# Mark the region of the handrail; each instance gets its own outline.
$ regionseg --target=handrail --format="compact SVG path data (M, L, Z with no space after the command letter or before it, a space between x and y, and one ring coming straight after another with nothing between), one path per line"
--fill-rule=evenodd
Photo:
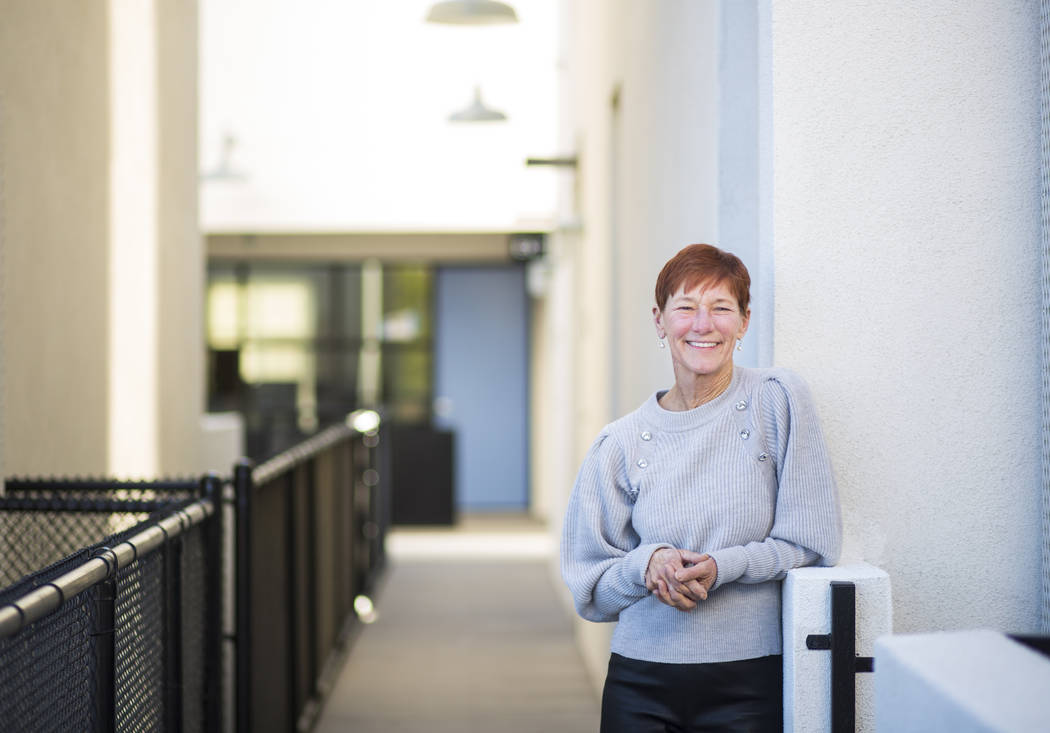
M178 500L170 500L166 502L155 500L60 499L52 498L32 498L1 496L0 501L0 509L11 511L34 512L77 511L120 513L147 513L156 511Z
M73 480L55 477L35 478L15 477L7 477L3 482L5 490L18 492L25 491L47 490L59 486L64 491L111 491L115 489L128 490L184 491L195 491L199 486L198 479L129 480L109 480L94 478L80 478Z
M177 510L130 538L110 548L102 548L97 555L72 570L33 590L13 602L0 607L0 638L7 638L59 607L68 599L101 582L159 547L169 540L202 522L216 511L211 498L204 498Z
M277 455L254 468L252 472L252 480L255 487L269 482L306 461L355 432L352 428L345 424L339 423L329 427L303 442Z
M252 730L254 720L287 729L311 723L327 690L325 676L355 621L352 598L368 589L382 566L382 536L386 520L376 478L379 415L373 411L360 411L256 467L241 458L228 478L210 474L195 482L41 478L8 480L8 496L0 498L0 511L37 514L33 519L49 523L41 510L90 514L155 512L149 520L108 540L111 546L99 546L100 538L65 559L24 578L0 597L0 649L19 665L34 663L12 640L52 632L51 614L95 608L87 625L76 627L76 641L94 657L95 688L88 703L95 706L94 719L113 729L116 676L128 660L117 660L113 636L120 621L114 614L114 601L125 592L130 603L137 594L132 577L145 561L161 575L156 589L150 583L149 598L163 606L150 628L164 635L159 644L175 653L160 660L154 674L169 726L179 729L183 695L203 696L202 718L208 730L218 730L225 710L236 730ZM198 612L207 616L199 633L193 630L192 658L202 663L203 675L190 674L186 688L182 661L187 621L199 625ZM46 708L49 700L33 698L36 706ZM190 538L183 533L197 525ZM99 530L92 518L90 532ZM230 695L230 708L221 704Z

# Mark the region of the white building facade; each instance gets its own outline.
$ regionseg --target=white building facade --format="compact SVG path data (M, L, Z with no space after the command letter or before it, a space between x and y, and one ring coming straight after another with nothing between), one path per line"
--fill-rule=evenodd
M1012 633L1050 632L1047 485L1046 235L1042 223L1047 132L1039 120L1049 87L1041 69L1047 0L894 1L564 0L558 4L559 149L535 152L576 157L576 166L553 171L560 189L546 258L531 267L531 509L549 520L555 537L580 459L601 427L672 381L651 322L652 288L661 264L688 242L708 241L740 254L753 274L753 318L740 363L791 367L807 378L817 401L839 482L846 528L845 562L867 562L888 572L892 584L894 632L921 633L983 628ZM3 278L0 473L155 475L199 466L204 387L202 317L204 252L198 227L197 2L112 0L96 3L0 0L0 260ZM523 181L531 205L472 220L470 206L447 205L422 218L381 224L421 231L509 230L539 220L546 192ZM578 622L581 646L597 683L605 672L609 627ZM350 229L376 223L360 218L328 224ZM501 150L491 129L482 147ZM215 229L245 224L216 218Z
M1043 552L1046 536L1041 428L1043 355L1039 2L784 2L613 2L577 0L564 5L562 51L566 60L561 142L580 157L574 180L567 180L549 265L547 296L536 307L534 472L555 526L580 458L602 425L671 383L671 373L651 326L652 287L662 263L688 242L707 241L739 253L752 271L754 312L742 364L790 366L808 379L817 400L839 483L846 530L845 561L865 561L889 572L895 633L985 628L1020 634L1046 629ZM604 674L608 629L579 622L582 647L597 680Z

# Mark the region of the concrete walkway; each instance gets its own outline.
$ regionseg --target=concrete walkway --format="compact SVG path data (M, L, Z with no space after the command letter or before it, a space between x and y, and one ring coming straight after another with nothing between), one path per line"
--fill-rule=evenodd
M375 599L378 619L360 631L314 729L319 733L350 731L362 733L398 732L457 733L476 731L507 733L546 731L592 733L598 730L599 703L573 641L571 619L556 592L551 564L551 542L543 528L524 520L474 518L453 530L394 531L389 538L390 565Z

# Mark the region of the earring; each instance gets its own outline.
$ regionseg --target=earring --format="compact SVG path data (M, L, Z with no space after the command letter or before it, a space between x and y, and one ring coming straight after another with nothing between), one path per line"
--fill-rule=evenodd
M738 338L736 348L737 351L742 351L742 340Z
M658 339L658 345L660 349L664 349L666 348L666 344L663 338Z

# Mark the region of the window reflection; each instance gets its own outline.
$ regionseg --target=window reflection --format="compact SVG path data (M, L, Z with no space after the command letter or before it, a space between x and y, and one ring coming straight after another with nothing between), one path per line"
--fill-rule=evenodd
M209 264L206 309L210 411L238 411L244 415L248 456L260 462L326 425L344 420L347 414L358 408L380 408L388 420L408 423L429 421L432 395L432 270L424 266L336 263L231 262L219 261ZM363 279L373 284L363 288Z

